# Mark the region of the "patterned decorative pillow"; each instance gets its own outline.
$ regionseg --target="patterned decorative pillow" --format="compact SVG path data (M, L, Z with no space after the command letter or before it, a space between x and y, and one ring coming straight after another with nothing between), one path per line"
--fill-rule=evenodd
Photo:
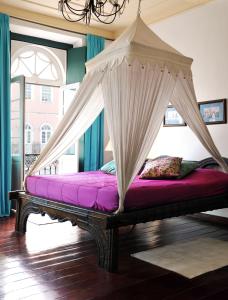
M180 170L181 166L182 158L165 156L166 157L160 157L154 160L151 160L151 159L147 161L145 166L144 169L140 175L140 178L144 179L155 178L169 178L178 177L180 174Z
M115 161L113 160L109 162L102 166L100 170L105 173L108 174L115 175L116 173L116 168Z

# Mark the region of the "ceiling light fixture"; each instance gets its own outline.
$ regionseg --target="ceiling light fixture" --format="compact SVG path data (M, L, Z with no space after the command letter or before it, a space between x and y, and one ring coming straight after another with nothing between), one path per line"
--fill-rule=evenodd
M58 5L58 9L66 20L73 22L83 21L87 24L90 24L91 18L92 16L96 17L94 19L102 23L107 24L111 24L116 19L117 15L121 15L125 8L127 1L129 4L129 0L86 0L84 5L77 3L72 0L59 0Z

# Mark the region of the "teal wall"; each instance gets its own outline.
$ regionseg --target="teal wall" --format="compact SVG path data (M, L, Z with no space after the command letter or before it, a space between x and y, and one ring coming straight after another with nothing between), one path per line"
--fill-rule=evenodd
M85 74L86 51L86 47L84 46L85 47L76 48L72 48L67 50L67 69L66 80L66 84L76 83L77 82L81 82Z
M50 47L58 49L67 50L74 47L72 46L74 45L65 43L53 41L45 39L32 36L29 36L11 32L10 35L11 40L13 40L25 42L38 45Z
M69 84L77 82L81 82L85 74L86 70L85 68L86 56L87 50L85 45L84 47L68 49L67 52L67 65L66 80L66 84ZM84 134L79 140L79 171L83 171L84 169Z

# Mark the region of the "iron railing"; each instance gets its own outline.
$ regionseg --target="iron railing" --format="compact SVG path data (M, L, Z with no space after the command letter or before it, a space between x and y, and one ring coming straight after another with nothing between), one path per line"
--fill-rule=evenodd
M58 170L58 159L51 164L43 169L39 171L39 175L46 175L57 174ZM25 162L24 160L25 166L25 174L27 174L30 167L38 157L39 155L40 154L36 154L32 153L34 154L25 154Z

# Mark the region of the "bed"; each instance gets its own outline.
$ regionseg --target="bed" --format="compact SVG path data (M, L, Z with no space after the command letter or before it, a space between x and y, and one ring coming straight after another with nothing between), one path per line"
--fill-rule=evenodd
M228 207L228 175L217 170L217 163L210 157L199 162L199 168L185 178L180 180L143 180L136 177L127 193L125 200L125 211L117 215L114 213L118 206L118 200L117 185L115 176L105 174L100 171L64 175L38 176L32 176L27 178L26 183L26 191L16 191L10 192L10 200L16 199L16 230L22 233L26 233L26 224L29 214L34 213L43 215L47 214L52 218L61 221L71 220L72 225L77 225L81 228L90 232L96 241L98 253L98 265L108 271L113 272L118 270L118 228L122 226L133 225L138 223L196 213L221 208ZM225 159L228 164L228 159Z

